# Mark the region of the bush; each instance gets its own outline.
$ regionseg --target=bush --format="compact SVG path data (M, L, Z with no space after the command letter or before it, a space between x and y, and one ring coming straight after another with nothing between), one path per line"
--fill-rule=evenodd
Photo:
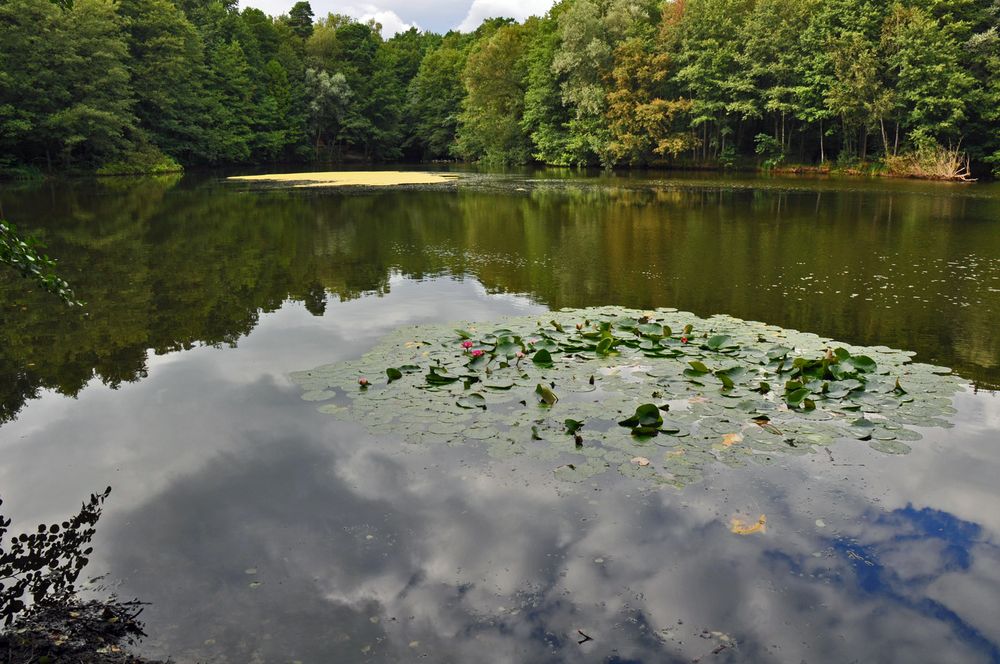
M113 176L159 174L182 172L183 168L178 162L171 157L164 154L154 147L147 147L131 154L123 159L105 164L96 170L98 176Z
M887 156L885 162L889 174L896 176L929 179L971 181L969 157L956 147L945 147L932 140L918 142L915 148L901 154Z
M763 167L769 169L773 168L781 164L784 160L784 152L781 143L776 139L768 134L760 133L755 136L755 150L756 154L763 158Z

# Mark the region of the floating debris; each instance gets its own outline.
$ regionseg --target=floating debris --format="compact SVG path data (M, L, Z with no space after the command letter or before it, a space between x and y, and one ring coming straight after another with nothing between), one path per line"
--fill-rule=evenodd
M738 517L732 517L730 524L730 529L732 533L740 535L748 535L766 531L766 515L761 514L758 518L756 522L748 524Z

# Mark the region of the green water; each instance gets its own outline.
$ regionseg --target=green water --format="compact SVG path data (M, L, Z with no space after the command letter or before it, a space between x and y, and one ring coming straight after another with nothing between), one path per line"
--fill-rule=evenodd
M1000 405L991 393L1000 383L1000 188L911 182L646 175L618 176L544 171L495 175L469 172L454 186L381 190L300 190L231 183L210 174L151 180L74 181L0 186L0 207L8 220L42 237L86 308L71 311L9 274L0 275L0 490L9 515L28 523L64 517L93 489L114 486L92 565L123 584L122 593L149 601L147 651L179 661L609 661L689 661L725 644L716 661L999 661L1000 630L985 617L995 610L999 521L993 514ZM955 429L930 434L906 457L891 458L847 442L759 470L718 468L704 482L673 493L651 493L619 476L569 489L534 459L491 460L474 447L412 453L315 412L287 377L294 371L355 358L397 326L608 304L730 314L856 343L914 350L919 360L952 367L980 391L960 396ZM769 529L761 538L733 536L727 525L736 512L751 522L766 511ZM578 646L577 628L595 638Z

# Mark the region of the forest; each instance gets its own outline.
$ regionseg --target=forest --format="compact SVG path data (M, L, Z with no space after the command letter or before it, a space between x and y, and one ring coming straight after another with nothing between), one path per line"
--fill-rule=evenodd
M58 170L116 174L171 171L183 167L303 162L464 160L500 164L540 163L564 166L792 167L815 166L955 179L1000 172L1000 0L561 0L546 15L521 22L500 18L488 20L472 33L408 31L383 39L379 26L340 15L315 16L308 2L298 2L277 18L230 0L3 0L0 4L0 172L20 177Z

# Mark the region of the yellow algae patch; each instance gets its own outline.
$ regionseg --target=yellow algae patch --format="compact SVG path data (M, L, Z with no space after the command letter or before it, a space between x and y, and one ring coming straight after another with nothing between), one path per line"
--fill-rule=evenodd
M290 183L295 187L378 186L388 186L426 184L441 184L451 182L458 178L454 175L419 172L389 171L332 171L330 172L287 173L240 176L234 176L226 179L236 181Z
M766 531L766 516L762 514L755 523L748 524L738 517L732 517L730 525L730 529L732 533L740 535L748 535Z

